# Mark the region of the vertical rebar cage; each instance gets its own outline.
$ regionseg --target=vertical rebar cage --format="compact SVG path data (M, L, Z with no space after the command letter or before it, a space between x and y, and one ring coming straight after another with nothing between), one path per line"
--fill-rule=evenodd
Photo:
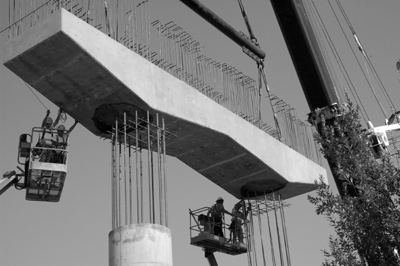
M247 244L248 265L257 265L257 261L261 260L257 257L256 242L260 241L261 251L261 256L263 265L268 265L266 260L270 257L273 265L284 265L291 266L289 243L284 212L284 207L289 207L289 204L283 202L280 193L273 193L268 195L257 195L252 200L248 200L247 203L250 206L249 223L246 223L244 228L245 232L248 237ZM264 238L266 235L269 239L269 243L264 243ZM268 229L268 233L262 231L266 228ZM268 245L270 249L269 255L267 249ZM266 221L267 227L264 225ZM277 259L277 254L280 256Z
M147 110L147 115L140 117L136 111L133 117L128 117L125 112L122 119L117 117L112 128L111 137L112 179L112 229L135 223L146 223L159 224L168 227L167 181L166 166L166 139L174 135L166 131L165 126L164 119L157 114L152 115Z

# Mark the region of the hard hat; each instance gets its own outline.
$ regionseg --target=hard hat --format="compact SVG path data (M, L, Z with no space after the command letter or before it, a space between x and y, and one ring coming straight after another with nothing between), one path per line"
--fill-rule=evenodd
M220 201L224 201L222 197L218 197L216 201L216 202Z
M64 125L60 125L56 128L59 130L65 130L65 126Z
M46 123L51 123L52 125L53 121L51 117L47 117L46 119Z

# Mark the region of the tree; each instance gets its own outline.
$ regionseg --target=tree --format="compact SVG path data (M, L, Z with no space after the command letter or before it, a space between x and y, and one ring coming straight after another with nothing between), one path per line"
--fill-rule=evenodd
M325 158L330 159L332 173L342 181L343 196L333 194L328 185L321 179L316 183L318 187L315 197L308 196L309 201L316 206L316 215L325 215L338 236L331 236L329 240L330 251L323 251L326 258L324 266L349 265L360 265L377 266L400 265L400 260L397 254L400 244L400 172L391 161L391 156L385 155L380 159L374 159L371 152L371 146L367 132L360 123L359 110L348 100L346 109L341 110L342 115L336 117L335 122L329 126L322 118L322 127L319 134L315 134L315 139L322 146L321 151Z

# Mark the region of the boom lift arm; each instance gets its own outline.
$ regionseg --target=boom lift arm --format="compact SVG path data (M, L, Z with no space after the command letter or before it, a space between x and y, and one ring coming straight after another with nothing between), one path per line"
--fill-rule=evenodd
M0 196L12 186L18 184L18 182L20 179L24 174L18 174L14 171L7 171L7 172L3 174L3 178L0 181Z

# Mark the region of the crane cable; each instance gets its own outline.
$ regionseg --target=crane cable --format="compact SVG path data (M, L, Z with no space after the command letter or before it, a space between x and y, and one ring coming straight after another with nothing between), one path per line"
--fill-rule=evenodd
M239 5L241 10L242 15L245 21L246 26L249 32L250 38L252 41L253 42L257 44L257 39L255 37L250 24L245 10L241 0L238 0Z
M259 127L261 130L262 126L261 107L262 85L262 81L264 81L265 86L268 96L267 96L270 101L270 103L273 115L274 122L276 127L276 131L278 132L278 140L282 142L281 132L277 118L276 113L273 106L269 88L266 76L265 74L263 60L260 59L257 63L258 74L259 90L259 104L260 108L259 113ZM252 42L257 46L259 47L260 46L253 32L248 18L245 9L241 0L237 0L240 7L241 11L243 17Z
M378 84L380 87L391 109L392 113L395 113L396 111L395 107L389 95L380 78L367 54L358 37L347 15L344 10L344 9L339 0L336 0L338 6L342 14L345 19L347 24L350 29L358 47L358 48L363 55L365 59L370 67L373 73L375 78L378 82Z
M30 87L29 84L24 81L24 82L28 88L37 99L45 108L47 110L49 110L44 104L33 91Z
M366 124L370 119L366 110L365 109L363 104L356 90L348 72L333 42L332 38L331 38L327 29L313 1L312 0L313 9L312 9L316 14L318 18L319 23L325 38L326 39L335 59L338 64L344 78L350 90L350 92L355 100L357 101L360 106L362 110L361 114ZM365 112L365 117L364 115Z
M32 93L36 98L44 107L47 110L49 110L46 106L34 92L31 88L28 83L24 81L24 83L25 83L27 87ZM65 123L67 119L67 116L65 112L61 109L60 108L61 112L60 117L60 121L63 123Z
M386 116L386 112L380 102L369 80L364 71L362 66L355 53L353 47L352 47L348 38L339 20L337 15L332 6L330 2L328 1L329 4L333 13L342 32L347 42L358 65L362 72L367 83L371 89L378 104L384 116Z
M361 42L357 36L355 31L347 15L344 10L344 9L339 0L336 0L338 6L342 14L345 19L347 24L351 31L358 47L358 48L363 55L365 59L370 67L373 73L375 78L378 82L378 84L380 87L387 101L392 112L396 117L397 119L396 112L396 108L382 82L366 52L361 43ZM399 150L398 146L394 143L393 143L393 147L397 154L399 154ZM395 137L393 135L391 131L390 133L392 142L394 141ZM398 159L397 156L396 159L399 165ZM399 121L398 118L397 121Z

